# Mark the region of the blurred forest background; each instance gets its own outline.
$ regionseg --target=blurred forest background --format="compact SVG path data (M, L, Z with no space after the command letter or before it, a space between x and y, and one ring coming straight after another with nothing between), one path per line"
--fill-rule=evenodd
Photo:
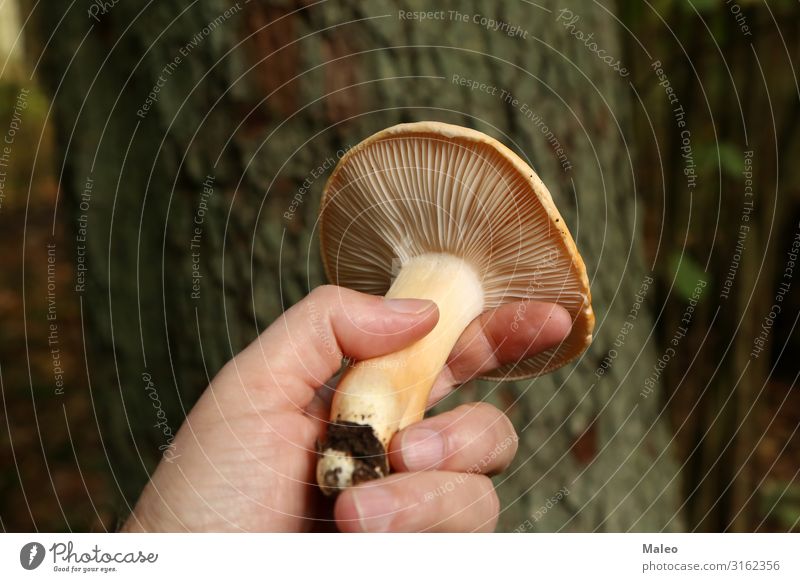
M501 385L471 383L443 405L486 397L507 410L521 435L520 455L509 473L496 479L504 508L499 529L541 531L800 531L800 334L800 266L794 265L800 232L800 91L796 66L800 51L800 4L791 0L678 0L571 2L386 2L265 0L170 2L78 2L63 6L31 0L0 0L0 379L0 527L6 531L102 531L117 528L158 459L164 436L157 430L144 378L153 378L173 430L218 368L294 301L322 282L313 227L324 178L313 182L292 220L283 215L312 171L336 152L389 125L423 118L467 125L495 136L532 163L562 209L589 268L599 326L594 344L581 361L544 379ZM190 228L206 181L214 185L202 232L202 298L191 298ZM528 109L454 82L454 75L508 91ZM407 17L420 11L442 11L442 18ZM564 487L569 495L540 511Z

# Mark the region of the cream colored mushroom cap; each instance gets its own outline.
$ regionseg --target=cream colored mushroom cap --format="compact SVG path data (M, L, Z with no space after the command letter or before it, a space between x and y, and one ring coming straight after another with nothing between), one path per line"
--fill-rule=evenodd
M425 253L448 253L464 259L478 271L484 289L486 310L514 301L543 301L561 304L570 314L574 323L568 337L559 345L515 364L504 365L483 377L495 380L523 379L547 373L578 357L590 343L595 320L585 266L573 239L547 188L530 166L500 142L476 130L438 122L421 122L396 125L378 132L346 152L326 184L322 198L320 223L322 258L327 276L332 283L368 293L384 295L401 265L410 258Z

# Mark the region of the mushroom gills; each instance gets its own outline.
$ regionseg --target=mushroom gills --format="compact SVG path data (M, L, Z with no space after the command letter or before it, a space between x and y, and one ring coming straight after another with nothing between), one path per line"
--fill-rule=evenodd
M344 488L387 475L389 470L386 452L394 434L409 425L422 419L432 387L460 335L469 324L484 309L484 291L476 270L464 259L446 253L428 253L413 257L403 264L386 297L428 299L437 303L440 318L433 330L423 338L397 352L355 363L345 371L334 394L328 431L320 447L320 457L317 468L317 481L325 494L334 495Z

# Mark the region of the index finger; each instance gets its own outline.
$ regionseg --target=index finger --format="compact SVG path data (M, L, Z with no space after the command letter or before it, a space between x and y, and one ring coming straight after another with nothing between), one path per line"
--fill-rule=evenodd
M429 402L436 402L445 395L455 386L509 363L516 362L556 346L567 337L573 323L569 311L556 304L534 301L525 301L506 304L495 309L484 313L473 321L462 334L452 352L444 369L435 382Z
M341 366L343 355L359 360L371 358L398 350L429 333L438 322L438 309L432 301L413 299L386 299L335 286L326 285L315 289L275 321L254 341L224 366L213 382L214 386L237 387L256 393L259 388L279 386L281 390L263 390L272 407L289 404L293 408L304 408L312 399L316 389L323 385Z

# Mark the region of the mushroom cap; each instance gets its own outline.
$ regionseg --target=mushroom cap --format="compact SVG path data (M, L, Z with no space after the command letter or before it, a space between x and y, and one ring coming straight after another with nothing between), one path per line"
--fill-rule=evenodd
M544 184L526 162L498 141L478 131L444 123L428 121L395 125L377 133L347 151L326 183L321 204L320 235L323 262L328 279L338 285L373 294L385 295L400 267L406 260L424 253L448 253L462 258L476 269L483 284L485 310L515 301L544 301L560 304L570 313L574 324L569 335L560 345L516 363L504 365L483 376L487 379L508 380L528 378L552 371L580 355L590 343L595 321L585 266L568 229Z

